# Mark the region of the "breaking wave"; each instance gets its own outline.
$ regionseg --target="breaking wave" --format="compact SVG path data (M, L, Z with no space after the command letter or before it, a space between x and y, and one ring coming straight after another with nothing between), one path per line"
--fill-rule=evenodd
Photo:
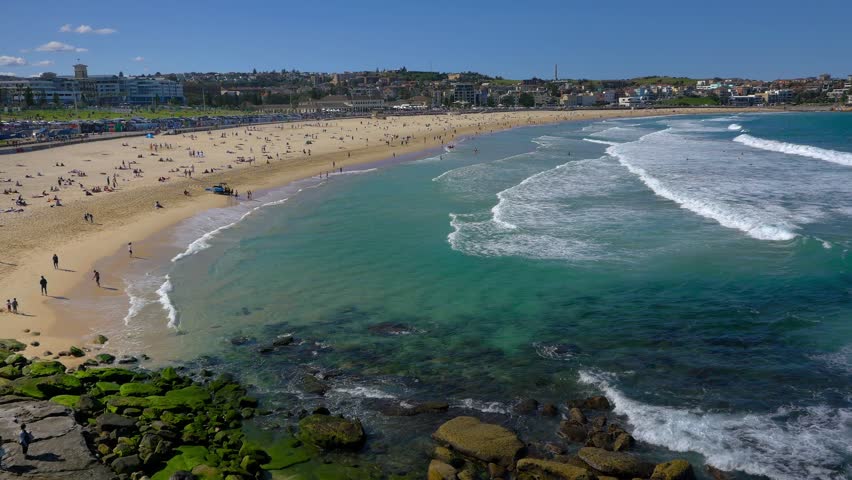
M852 166L852 153L820 148L808 145L802 145L759 138L746 134L742 134L733 139L734 141L754 148L782 153L808 157L847 166Z
M840 480L846 477L837 471L850 451L849 440L852 436L852 410L844 408L838 409L827 406L800 407L796 406L782 407L770 413L708 413L700 410L649 405L632 399L613 386L613 375L580 370L580 382L596 386L613 402L615 413L626 416L635 428L633 436L640 440L680 452L694 451L703 455L707 463L723 470L738 470L754 475L763 475L776 480L798 480L803 479Z
M166 275L164 283L157 289L156 293L158 297L158 301L167 313L168 322L167 326L171 328L177 328L179 324L177 309L171 301L169 294L173 291L173 286L168 275Z
M714 220L725 227L739 230L756 239L763 240L782 241L791 240L798 235L793 231L796 227L786 222L769 222L754 212L741 212L727 206L721 202L689 195L670 188L666 184L650 174L643 168L636 165L631 157L623 152L618 146L612 146L607 149L607 153L615 158L657 195L672 201L684 208L704 217ZM643 136L641 141L654 135L665 134L667 130Z

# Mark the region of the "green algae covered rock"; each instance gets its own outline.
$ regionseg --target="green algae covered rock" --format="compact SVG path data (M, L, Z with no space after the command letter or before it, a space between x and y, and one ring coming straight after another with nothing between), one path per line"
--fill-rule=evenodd
M17 379L22 376L22 372L20 368L16 366L12 365L8 365L0 368L0 378L11 380Z
M15 393L24 396L40 399L45 399L60 395L68 394L75 395L83 393L83 386L79 379L71 375L63 374L57 374L44 377L23 377L14 381Z
M270 458L268 462L261 465L265 470L279 470L287 468L297 464L304 463L308 461L318 453L315 449L294 437L288 437L286 438L271 442L267 445L264 445L264 449Z
M177 471L191 471L196 467L206 463L210 454L209 450L203 446L181 446L176 449L178 453L169 460L164 468L152 476L150 480L169 480L172 474Z
M105 397L103 399L106 403L107 410L112 413L121 413L127 409L144 409L150 407L151 402L148 398L115 395L113 396Z
M120 385L116 383L112 382L99 382L101 381L95 383L91 389L91 393L96 396L102 396L118 394L120 390Z
M26 347L26 345L14 339L0 339L0 350L3 350L13 352L23 351Z
M22 370L23 375L31 377L40 377L65 373L66 367L61 362L55 361L36 361L25 367Z
M694 480L695 478L694 472L691 465L688 461L681 459L678 459L656 465L653 473L651 477L652 480Z
M299 422L299 439L323 449L359 449L365 441L365 434L360 421L331 416L314 414L306 417Z
M80 395L59 395L51 398L50 401L74 409L77 405L80 399Z
M127 383L139 379L145 378L145 375L125 369L116 367L108 367L104 368L92 368L84 370L79 370L73 374L85 383L95 383L100 381L113 382L120 384Z
M202 387L196 385L192 385L184 388L169 391L163 396L152 396L146 397L150 402L150 407L155 409L180 411L195 410L201 409L211 402L211 396L209 392Z
M157 395L161 392L160 388L150 383L143 383L131 382L120 386L119 394L123 396L145 397Z
M168 367L163 369L160 373L160 378L167 382L173 382L179 380L180 378L176 371L173 367Z
M96 360L98 364L110 364L114 363L115 359L116 358L112 355L107 353L100 353L95 356L95 360Z
M29 363L25 356L18 353L12 353L2 358L4 358L5 365L11 366L22 367Z

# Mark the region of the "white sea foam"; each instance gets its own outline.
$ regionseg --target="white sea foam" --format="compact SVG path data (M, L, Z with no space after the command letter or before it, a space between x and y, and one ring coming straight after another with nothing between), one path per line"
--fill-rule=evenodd
M727 128L732 131L738 131L743 129L742 125L741 125L734 123L732 124L730 124Z
M234 221L216 228L203 234L198 238L190 243L185 250L172 258L170 262L175 262L209 248L211 246L210 241L222 232L232 228L254 213L263 208L282 204L286 202L288 198L281 199L264 203L245 212L237 219ZM362 171L354 171L348 173L356 173L370 171L369 169Z
M746 134L742 134L733 139L734 141L755 148L787 154L798 155L821 160L847 166L852 166L852 153L821 148L808 145L802 145L759 138Z
M672 201L684 208L704 217L714 220L725 227L739 230L754 238L762 240L782 241L794 239L797 235L793 230L797 227L781 219L763 218L760 212L732 207L711 197L695 196L681 189L674 189L636 164L634 159L621 147L640 143L657 136L668 135L671 129L661 131L646 135L636 142L609 147L606 152L615 158L657 195Z
M157 289L156 293L158 297L158 301L161 305L163 309L167 312L168 322L167 326L171 328L176 328L179 324L177 308L172 303L169 295L173 290L173 286L168 275L166 275L163 284Z
M848 374L852 374L852 344L849 344L835 352L816 355L809 357L812 359L824 362L829 368L843 372Z
M469 398L461 399L458 404L453 405L454 408L460 408L479 411L485 413L509 414L510 410L507 406L499 402L492 402L477 400Z
M125 289L126 296L127 294L129 304L128 311L124 318L124 322L125 326L129 325L131 320L136 317L142 309L150 303L150 301L142 296L138 295L131 291L130 286Z
M538 144L540 147L545 148L556 146L568 140L566 137L562 137L549 135L543 135L536 138L532 139L532 142Z
M612 146L620 144L618 142L614 142L589 138L583 138L583 141L599 144Z
M723 470L738 470L754 475L764 475L775 480L798 480L805 479L840 480L848 477L838 470L852 452L849 441L852 436L852 410L844 408L837 409L826 406L784 407L767 414L739 413L709 413L699 410L650 405L631 399L613 386L614 376L596 372L580 371L580 381L597 387L613 402L615 413L626 416L635 428L633 434L637 439L680 452L694 451L703 455L707 463Z
M346 394L350 396L356 397L376 399L393 399L398 398L394 395L389 393L375 388L362 386L334 388L334 391Z
M238 219L230 223L223 225L205 233L201 236L189 244L184 252L181 252L171 259L171 262L176 262L186 257L193 255L210 247L209 241L220 233L233 227L250 215L260 207L256 207L246 212Z

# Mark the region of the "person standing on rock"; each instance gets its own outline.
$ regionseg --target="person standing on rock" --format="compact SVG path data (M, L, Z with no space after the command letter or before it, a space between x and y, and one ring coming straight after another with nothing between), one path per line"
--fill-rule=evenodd
M19 442L21 446L23 454L25 459L29 459L28 452L28 446L33 442L33 437L31 433L26 430L26 424L21 424L21 430L19 434Z

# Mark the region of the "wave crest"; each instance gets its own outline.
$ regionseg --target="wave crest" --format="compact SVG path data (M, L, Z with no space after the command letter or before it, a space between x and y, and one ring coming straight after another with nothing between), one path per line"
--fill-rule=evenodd
M759 138L746 134L742 134L733 139L734 141L754 148L782 153L808 157L847 166L852 166L852 153L820 148L808 145L803 145Z

